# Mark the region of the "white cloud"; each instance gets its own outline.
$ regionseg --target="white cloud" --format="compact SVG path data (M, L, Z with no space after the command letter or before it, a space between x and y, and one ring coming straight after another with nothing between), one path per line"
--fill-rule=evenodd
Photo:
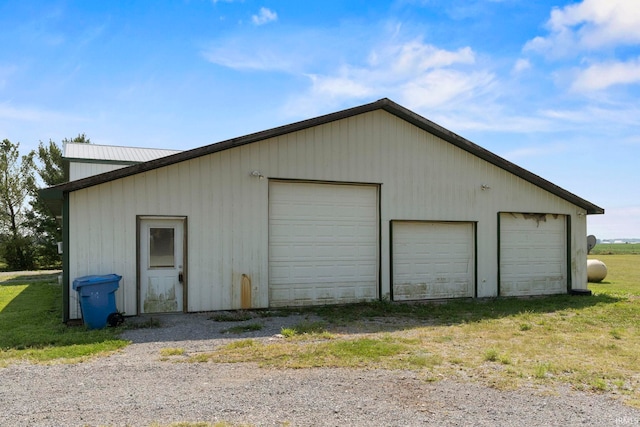
M640 117L640 109L633 100L627 103L620 103L602 106L598 105L581 105L574 108L566 107L563 109L544 109L537 112L537 116L548 121L549 131L580 131L588 128L592 138L596 138L596 135L605 135L609 138L613 138L622 129L635 128L639 125L637 118Z
M476 132L517 133L522 134L536 132L549 132L556 128L552 122L548 119L532 115L519 115L515 114L511 111L505 112L503 108L491 103L478 103L467 105L463 108L458 108L454 110L448 110L436 109L429 113L429 118L449 129L454 129L458 132L463 131Z
M31 122L53 121L58 120L77 120L80 118L70 116L53 111L41 110L43 109L15 107L9 103L0 103L0 120L22 121Z
M465 101L451 106L447 105L428 110L428 117L446 127L458 131L480 132L513 133L524 135L539 134L552 134L560 132L582 132L589 128L589 140L597 140L601 137L614 139L618 142L629 144L638 144L640 137L635 139L628 136L628 127L637 128L640 109L634 99L627 102L612 102L602 105L598 103L592 104L564 105L557 108L527 108L526 103L516 108L512 105L494 101L484 96L479 97L475 94L477 98ZM493 86L499 86L501 82L493 82L488 88L492 90ZM514 157L526 157L524 150ZM598 93L596 99L603 97Z
M546 25L551 33L546 37L536 37L527 43L524 48L525 51L531 50L553 57L561 57L573 54L579 50L587 50L600 49L612 46L640 43L640 8L635 0L584 0L583 2L569 5L563 8L554 8Z
M241 70L280 71L289 71L289 62L286 58L280 57L276 52L260 51L250 56L238 51L235 52L228 49L211 49L203 53L204 57L211 62L229 68Z
M246 38L236 38L238 39L221 40L217 41L201 53L207 61L229 68L239 70L276 71L294 73L300 69L300 64L304 63L296 53L299 49L285 40L278 40L262 39L251 44Z
M513 162L517 162L532 157L543 157L552 156L567 151L567 146L560 144L555 144L551 145L539 145L520 148L505 153L501 156Z
M418 40L414 40L407 43L387 46L380 52L372 52L369 58L376 58L369 61L372 66L380 65L381 61L392 60L391 67L391 71L403 75L414 74L431 69L449 66L456 64L473 64L475 61L475 55L470 47L466 47L453 51L449 51L441 49L429 44L425 44Z
M468 46L450 50L440 48L416 38L402 40L397 26L383 42L371 42L368 55L358 57L366 41L359 42L357 48L345 44L339 30L329 34L311 30L284 38L276 31L252 43L242 36L227 40L219 40L202 54L208 61L233 69L284 72L294 76L307 78L309 83L307 90L299 91L291 98L284 112L289 116L317 115L330 109L341 107L347 101L369 100L379 97L391 97L410 108L440 107L468 99L486 92L494 83L494 75L476 64L476 53ZM314 47L299 40L316 40L318 46Z
M475 53L469 46L454 50L445 50L416 39L406 42L392 42L374 46L364 64L344 66L323 74L316 73L310 76L312 84L309 92L295 97L286 108L298 116L302 110L309 115L316 114L325 109L333 108L348 100L391 96L404 105L411 109L440 107L467 99L484 91L492 85L494 77L490 72L475 69L469 71L468 66L476 63Z
M635 58L637 59L625 62L616 62L600 63L594 64L583 70L578 73L571 87L572 90L579 92L601 90L617 84L627 84L640 83L640 58Z
M570 110L550 109L546 109L539 112L540 116L548 118L559 122L586 123L592 120L592 111L582 110Z
M252 32L244 32L225 38L221 38L211 42L201 52L202 57L212 63L237 70L276 71L300 75L314 72L309 65L328 62L329 54L335 55L335 50L327 53L324 45L309 49L309 40L321 40L326 41L327 37L320 32L310 29L306 29L293 35L276 31L267 32L256 38Z
M28 106L16 106L9 102L0 102L0 139L6 138L16 142L21 142L21 149L26 152L37 147L37 141L47 138L57 139L56 135L66 135L69 129L84 129L91 120L87 117L83 117L72 112L64 112Z
M315 75L308 75L312 82L312 92L333 98L340 97L349 97L362 98L368 96L372 93L372 88L353 79L345 76L330 76L326 77Z
M516 62L513 67L512 72L516 74L520 73L527 70L531 68L531 64L529 60L521 58L516 61Z
M406 104L408 108L415 109L433 108L454 102L458 103L473 97L490 86L493 80L493 75L487 72L475 72L467 73L456 70L446 69L437 69L421 76L417 76L401 86L402 102Z
M278 18L277 13L272 11L268 8L262 7L257 15L252 15L252 22L256 25L263 25L277 20Z

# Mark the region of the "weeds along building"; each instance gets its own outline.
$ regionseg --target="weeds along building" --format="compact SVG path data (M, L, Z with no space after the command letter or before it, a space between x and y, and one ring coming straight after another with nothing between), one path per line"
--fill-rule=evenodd
M555 294L586 288L586 217L591 214L603 214L605 210L484 149L386 98L369 104L218 143L141 162L41 190L41 195L63 220L64 240L63 269L65 320L80 317L77 298L70 287L74 277L115 273L124 276L116 296L118 309L129 315L159 312L183 312L343 303L381 299L397 301Z

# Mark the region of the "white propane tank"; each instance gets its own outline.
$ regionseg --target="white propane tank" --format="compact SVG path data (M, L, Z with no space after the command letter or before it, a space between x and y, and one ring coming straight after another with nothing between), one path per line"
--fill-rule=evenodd
M606 276L608 271L606 265L602 261L595 259L587 259L587 270L588 282L601 282Z

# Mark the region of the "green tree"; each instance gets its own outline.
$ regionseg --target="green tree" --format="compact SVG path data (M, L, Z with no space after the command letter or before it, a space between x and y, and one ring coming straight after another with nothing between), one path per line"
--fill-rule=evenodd
M61 265L61 258L57 250L57 242L62 241L62 230L59 222L49 210L45 203L34 192L31 202L31 209L27 214L27 223L34 235L35 253L40 267L56 267ZM67 180L64 173L63 154L63 149L50 139L47 144L40 142L38 148L33 154L38 161L35 167L43 186L48 187L63 183ZM61 144L72 143L90 143L90 139L83 133L72 139L63 139Z
M2 236L0 243L0 253L10 270L18 270L33 269L34 263L33 248L31 234L25 225L26 220L25 213L26 201L35 189L33 152L21 157L19 153L19 143L14 144L5 138L0 145L0 229Z
M65 179L63 165L63 153L61 148L54 141L50 140L47 145L41 141L40 142L36 151L35 150L35 155L40 164L36 165L36 169L44 185L49 186L57 185L65 182Z

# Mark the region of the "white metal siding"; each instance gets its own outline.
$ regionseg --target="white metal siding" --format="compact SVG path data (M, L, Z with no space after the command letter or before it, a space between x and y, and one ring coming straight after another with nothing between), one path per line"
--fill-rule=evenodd
M69 180L72 181L95 175L111 171L122 168L126 167L129 165L114 164L92 163L74 162L70 162L69 167Z
M473 223L424 222L393 222L393 299L397 301L465 297L474 297L474 240Z
M268 241L269 183L276 179L314 180L328 182L379 183L380 246L379 263L381 297L388 297L391 290L389 221L393 219L424 221L463 221L476 223L477 247L477 297L497 296L498 289L498 229L497 212L554 212L571 217L572 281L574 287L586 288L586 218L584 210L472 155L384 111L376 111L216 153L70 193L69 234L70 278L91 274L119 273L123 278L117 296L118 308L128 314L136 314L136 215L188 216L189 312L240 308L243 274L251 279L251 307L269 306ZM255 169L266 177L262 180L250 175ZM491 189L481 190L481 184L487 184Z
M566 227L566 219L565 215L502 213L500 217L500 294L506 296L519 296L567 293Z
M344 303L373 299L377 296L378 252L378 225L377 186L338 185L311 183L272 182L270 186L269 203L269 273L270 305L275 306Z

